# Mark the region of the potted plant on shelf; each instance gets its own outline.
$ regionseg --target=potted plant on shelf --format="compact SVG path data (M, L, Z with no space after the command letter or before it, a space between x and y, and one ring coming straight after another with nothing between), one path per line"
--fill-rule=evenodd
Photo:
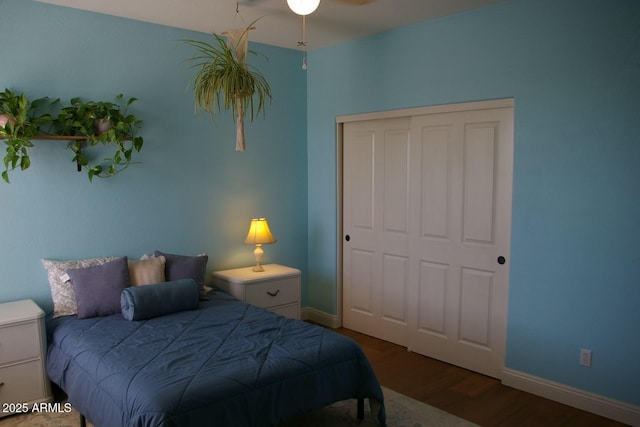
M1 175L5 182L9 183L9 172L19 167L22 171L28 169L31 164L29 153L29 148L33 147L32 138L40 133L40 126L44 123L53 119L50 114L36 115L36 112L40 106L47 102L47 98L40 98L30 102L24 94L17 94L6 88L5 91L0 93L0 137L6 145L4 164L5 169Z
M83 138L76 138L68 145L74 153L73 161L77 163L79 168L83 166L88 167L88 176L91 181L95 177L110 177L126 169L132 162L133 151L139 152L144 142L142 136L136 136L142 122L135 115L128 113L128 108L138 98L130 98L125 100L123 94L118 94L115 103L107 102L84 101L79 97L71 99L69 106L61 108L53 122L54 134ZM103 158L102 162L95 164L91 163L84 150L85 145L90 146L114 144L115 150L111 156Z
M236 30L235 39L231 40L231 31L228 43L220 36L213 32L213 43L190 39L182 41L197 49L198 54L188 59L194 64L190 67L198 70L192 80L196 112L203 110L209 113L213 119L216 110L231 110L238 125L237 131L236 150L244 151L244 141L243 120L248 111L251 122L264 109L266 100L271 100L271 89L265 77L256 68L246 64L246 53L257 54L254 50L246 50L248 31L253 27L249 26L240 31ZM253 101L257 97L257 106Z
M31 163L29 148L33 147L32 139L71 139L70 147L74 154L73 161L77 162L79 170L84 166L89 166L88 175L91 181L94 176L107 177L115 175L128 167L132 162L133 151L140 151L143 144L143 138L136 135L142 121L132 114L128 113L128 107L138 99L132 98L125 100L122 94L116 96L115 102L85 102L79 98L72 98L70 106L62 106L59 100L49 103L47 98L40 98L30 102L24 94L17 94L6 88L0 95L0 138L6 146L2 179L9 184L9 172L18 168L24 170L30 167ZM86 145L94 146L100 144L107 146L114 143L115 149L111 157L105 157L102 162L92 165L83 150ZM48 113L40 115L36 114L41 106L47 104ZM59 110L55 118L50 112L54 110Z

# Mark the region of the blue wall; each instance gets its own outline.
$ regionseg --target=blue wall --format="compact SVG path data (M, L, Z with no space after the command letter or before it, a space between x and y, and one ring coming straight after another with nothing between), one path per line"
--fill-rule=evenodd
M431 105L511 97L515 99L515 143L512 242L507 351L507 367L623 401L640 405L640 366L635 357L640 351L640 96L640 4L637 0L513 0L313 52L309 56L308 84L309 300L317 309L336 313L336 168L335 117L341 115ZM577 365L580 347L593 349L593 366L589 369Z
M242 245L251 217L266 216L278 243L265 247L265 262L277 262L306 270L307 179L306 174L306 76L300 69L298 52L254 43L251 47L269 58L252 56L249 61L261 70L271 84L274 99L263 117L246 126L247 152L235 152L235 126L229 114L221 114L213 124L208 116L195 117L192 90L186 90L192 73L184 60L195 52L178 40L188 38L212 39L209 35L22 0L3 0L0 4L2 52L0 63L0 85L34 98L47 96L68 102L71 97L108 101L119 92L139 98L131 110L145 122L140 134L145 138L145 146L137 158L140 162L116 177L89 182L85 173L77 173L65 142L35 141L36 147L31 150L32 166L28 171L11 173L11 184L0 183L0 302L30 297L49 311L52 305L46 274L40 258L71 259L123 254L135 258L156 249L181 254L210 253L209 270L251 265L254 261L251 247Z
M10 186L0 182L0 302L29 297L50 310L51 300L40 257L67 259L109 255L139 256L155 249L184 253L210 253L209 270L252 264L251 249L241 244L251 216L267 216L279 243L266 247L266 261L292 265L309 274L303 290L303 304L336 314L336 167L335 116L355 113L508 97L516 98L512 248L507 353L507 367L638 405L637 385L640 381L640 366L633 356L639 352L640 298L640 112L640 3L635 0L514 0L309 53L308 74L299 71L299 52L253 44L270 59L251 58L270 81L275 96L265 118L247 126L248 151L234 152L234 126L228 115L221 115L213 125L207 117L194 117L186 60L191 51L176 40L207 35L21 0L2 0L0 85L35 96L105 99L120 92L140 98L133 111L144 120L145 146L136 165L115 178L89 183L85 175L77 173L62 142L38 142L32 153L33 168L13 174ZM593 368L577 366L580 347L593 349Z

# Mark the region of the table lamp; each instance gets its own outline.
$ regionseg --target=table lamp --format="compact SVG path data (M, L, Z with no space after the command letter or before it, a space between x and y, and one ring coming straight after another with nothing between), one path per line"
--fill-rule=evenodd
M246 238L244 242L246 244L255 244L256 247L254 253L256 260L256 266L253 267L253 271L258 272L265 271L261 264L264 252L262 248L262 244L268 244L275 243L276 240L271 233L266 218L255 218L251 220L250 227Z

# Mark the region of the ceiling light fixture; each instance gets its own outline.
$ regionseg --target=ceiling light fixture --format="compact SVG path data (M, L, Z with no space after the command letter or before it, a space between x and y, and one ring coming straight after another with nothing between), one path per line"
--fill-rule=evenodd
M290 9L295 13L302 16L302 34L301 41L298 41L298 46L301 46L303 49L303 58L302 69L305 70L307 69L306 55L306 49L307 45L306 40L306 16L314 12L319 6L320 0L287 0L287 3Z
M308 15L314 12L317 8L319 6L320 0L287 0L287 3L290 9L295 13L303 16Z

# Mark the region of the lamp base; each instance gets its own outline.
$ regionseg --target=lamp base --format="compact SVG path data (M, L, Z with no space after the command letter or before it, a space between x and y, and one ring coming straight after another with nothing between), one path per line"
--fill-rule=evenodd
M264 252L261 244L256 244L256 249L255 247L254 253L256 261L256 266L254 266L252 270L255 272L262 272L265 270L262 266L262 260Z

